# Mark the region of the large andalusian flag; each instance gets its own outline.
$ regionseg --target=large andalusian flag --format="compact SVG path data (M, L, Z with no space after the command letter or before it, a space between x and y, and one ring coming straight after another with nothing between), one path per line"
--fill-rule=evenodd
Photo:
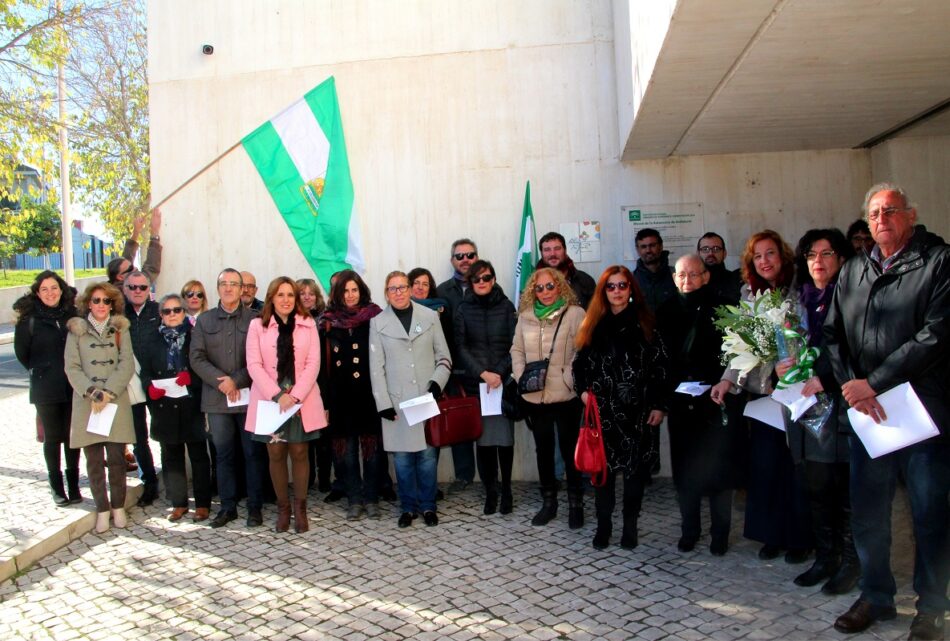
M362 273L364 268L358 222L354 210L354 195L334 79L330 77L297 101L243 139L242 143L301 250L325 289L329 291L330 275L348 267Z
M535 228L532 208L530 200L530 181L527 181L526 187L521 226L520 239L515 261L514 298L516 305L519 297L538 260Z

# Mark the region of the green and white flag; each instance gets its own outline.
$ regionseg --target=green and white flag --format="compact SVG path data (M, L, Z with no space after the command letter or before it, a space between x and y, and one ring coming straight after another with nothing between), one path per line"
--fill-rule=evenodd
M330 276L340 270L350 268L360 273L364 270L359 225L355 215L353 190L334 80L332 76L243 139L242 144L256 168L301 251L325 289L329 291Z
M516 306L521 293L536 265L538 260L535 227L530 198L530 181L527 181L522 216L520 239L515 261L514 280L514 299Z

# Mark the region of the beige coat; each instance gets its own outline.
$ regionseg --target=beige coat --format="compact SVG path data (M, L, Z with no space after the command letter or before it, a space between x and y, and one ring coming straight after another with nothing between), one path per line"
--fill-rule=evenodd
M85 318L74 317L66 324L69 330L65 351L65 366L66 374L73 388L73 397L70 442L71 447L77 448L105 442L130 443L135 441L131 410L127 390L134 371L133 350L128 332L129 322L124 316L112 315L102 337L97 333ZM89 433L86 429L91 409L91 399L85 395L90 387L106 390L116 395L117 412L109 435L105 436Z
M542 391L525 394L524 399L530 403L543 404L563 402L576 398L573 386L572 364L576 353L575 337L586 313L580 306L571 305L541 322L531 308L519 314L512 347L510 351L514 379L519 380L525 368L526 363L547 358L549 353L557 324L563 314L564 319L557 333L555 345L548 368L545 386Z

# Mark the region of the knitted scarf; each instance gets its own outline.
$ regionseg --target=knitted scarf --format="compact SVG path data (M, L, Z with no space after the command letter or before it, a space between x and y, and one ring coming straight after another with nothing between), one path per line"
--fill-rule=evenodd
M336 307L327 309L323 314L321 318L321 323L327 322L334 328L351 329L367 323L374 317L381 313L382 309L374 303L370 303L360 308L352 309L344 307L340 308Z
M278 384L283 387L288 385L292 387L295 383L295 363L293 339L293 333L295 325L295 315L291 313L286 322L282 321L279 315L274 314L272 318L276 321L278 329L278 336L276 348L277 354L277 374Z
M162 325L158 328L168 348L166 355L166 366L170 371L179 372L184 370L186 366L183 349L187 333L187 327L185 323L172 327Z
M87 320L90 324L101 337L106 329L110 320L109 317L102 321L101 322L96 320L90 311L87 316Z

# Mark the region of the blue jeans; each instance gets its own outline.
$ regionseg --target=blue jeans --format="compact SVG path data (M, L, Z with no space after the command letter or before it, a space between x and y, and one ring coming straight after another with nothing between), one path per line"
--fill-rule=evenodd
M397 480L397 486L402 512L417 513L436 510L435 498L437 487L437 468L438 460L436 448L429 446L424 450L416 452L395 452L393 456Z
M222 511L235 512L237 504L236 449L239 441L243 451L248 510L261 510L263 503L263 485L265 476L269 473L265 444L251 440L251 433L245 430L246 413L220 414L209 413L207 416L212 439L216 452L218 490Z
M451 446L454 468L455 480L463 480L469 483L473 482L476 468L474 449L474 442L466 442L456 444Z
M157 491L158 481L153 456L149 446L149 435L146 417L146 403L132 404L132 413L135 436L135 442L133 446L133 452L139 469L138 474L144 485L148 487L154 487Z
M851 492L853 537L862 568L861 590L863 598L877 606L893 606L896 586L890 565L891 533L891 508L898 476L901 472L906 481L916 544L914 574L914 589L918 596L917 607L918 612L938 614L948 610L947 588L950 577L950 551L948 494L950 490L950 445L932 439L871 460L859 439L851 436Z
M332 444L335 472L343 478L349 505L378 503L378 492L377 477L380 470L379 455L381 450L378 446L379 437L350 435L332 439ZM360 462L362 457L362 471Z

